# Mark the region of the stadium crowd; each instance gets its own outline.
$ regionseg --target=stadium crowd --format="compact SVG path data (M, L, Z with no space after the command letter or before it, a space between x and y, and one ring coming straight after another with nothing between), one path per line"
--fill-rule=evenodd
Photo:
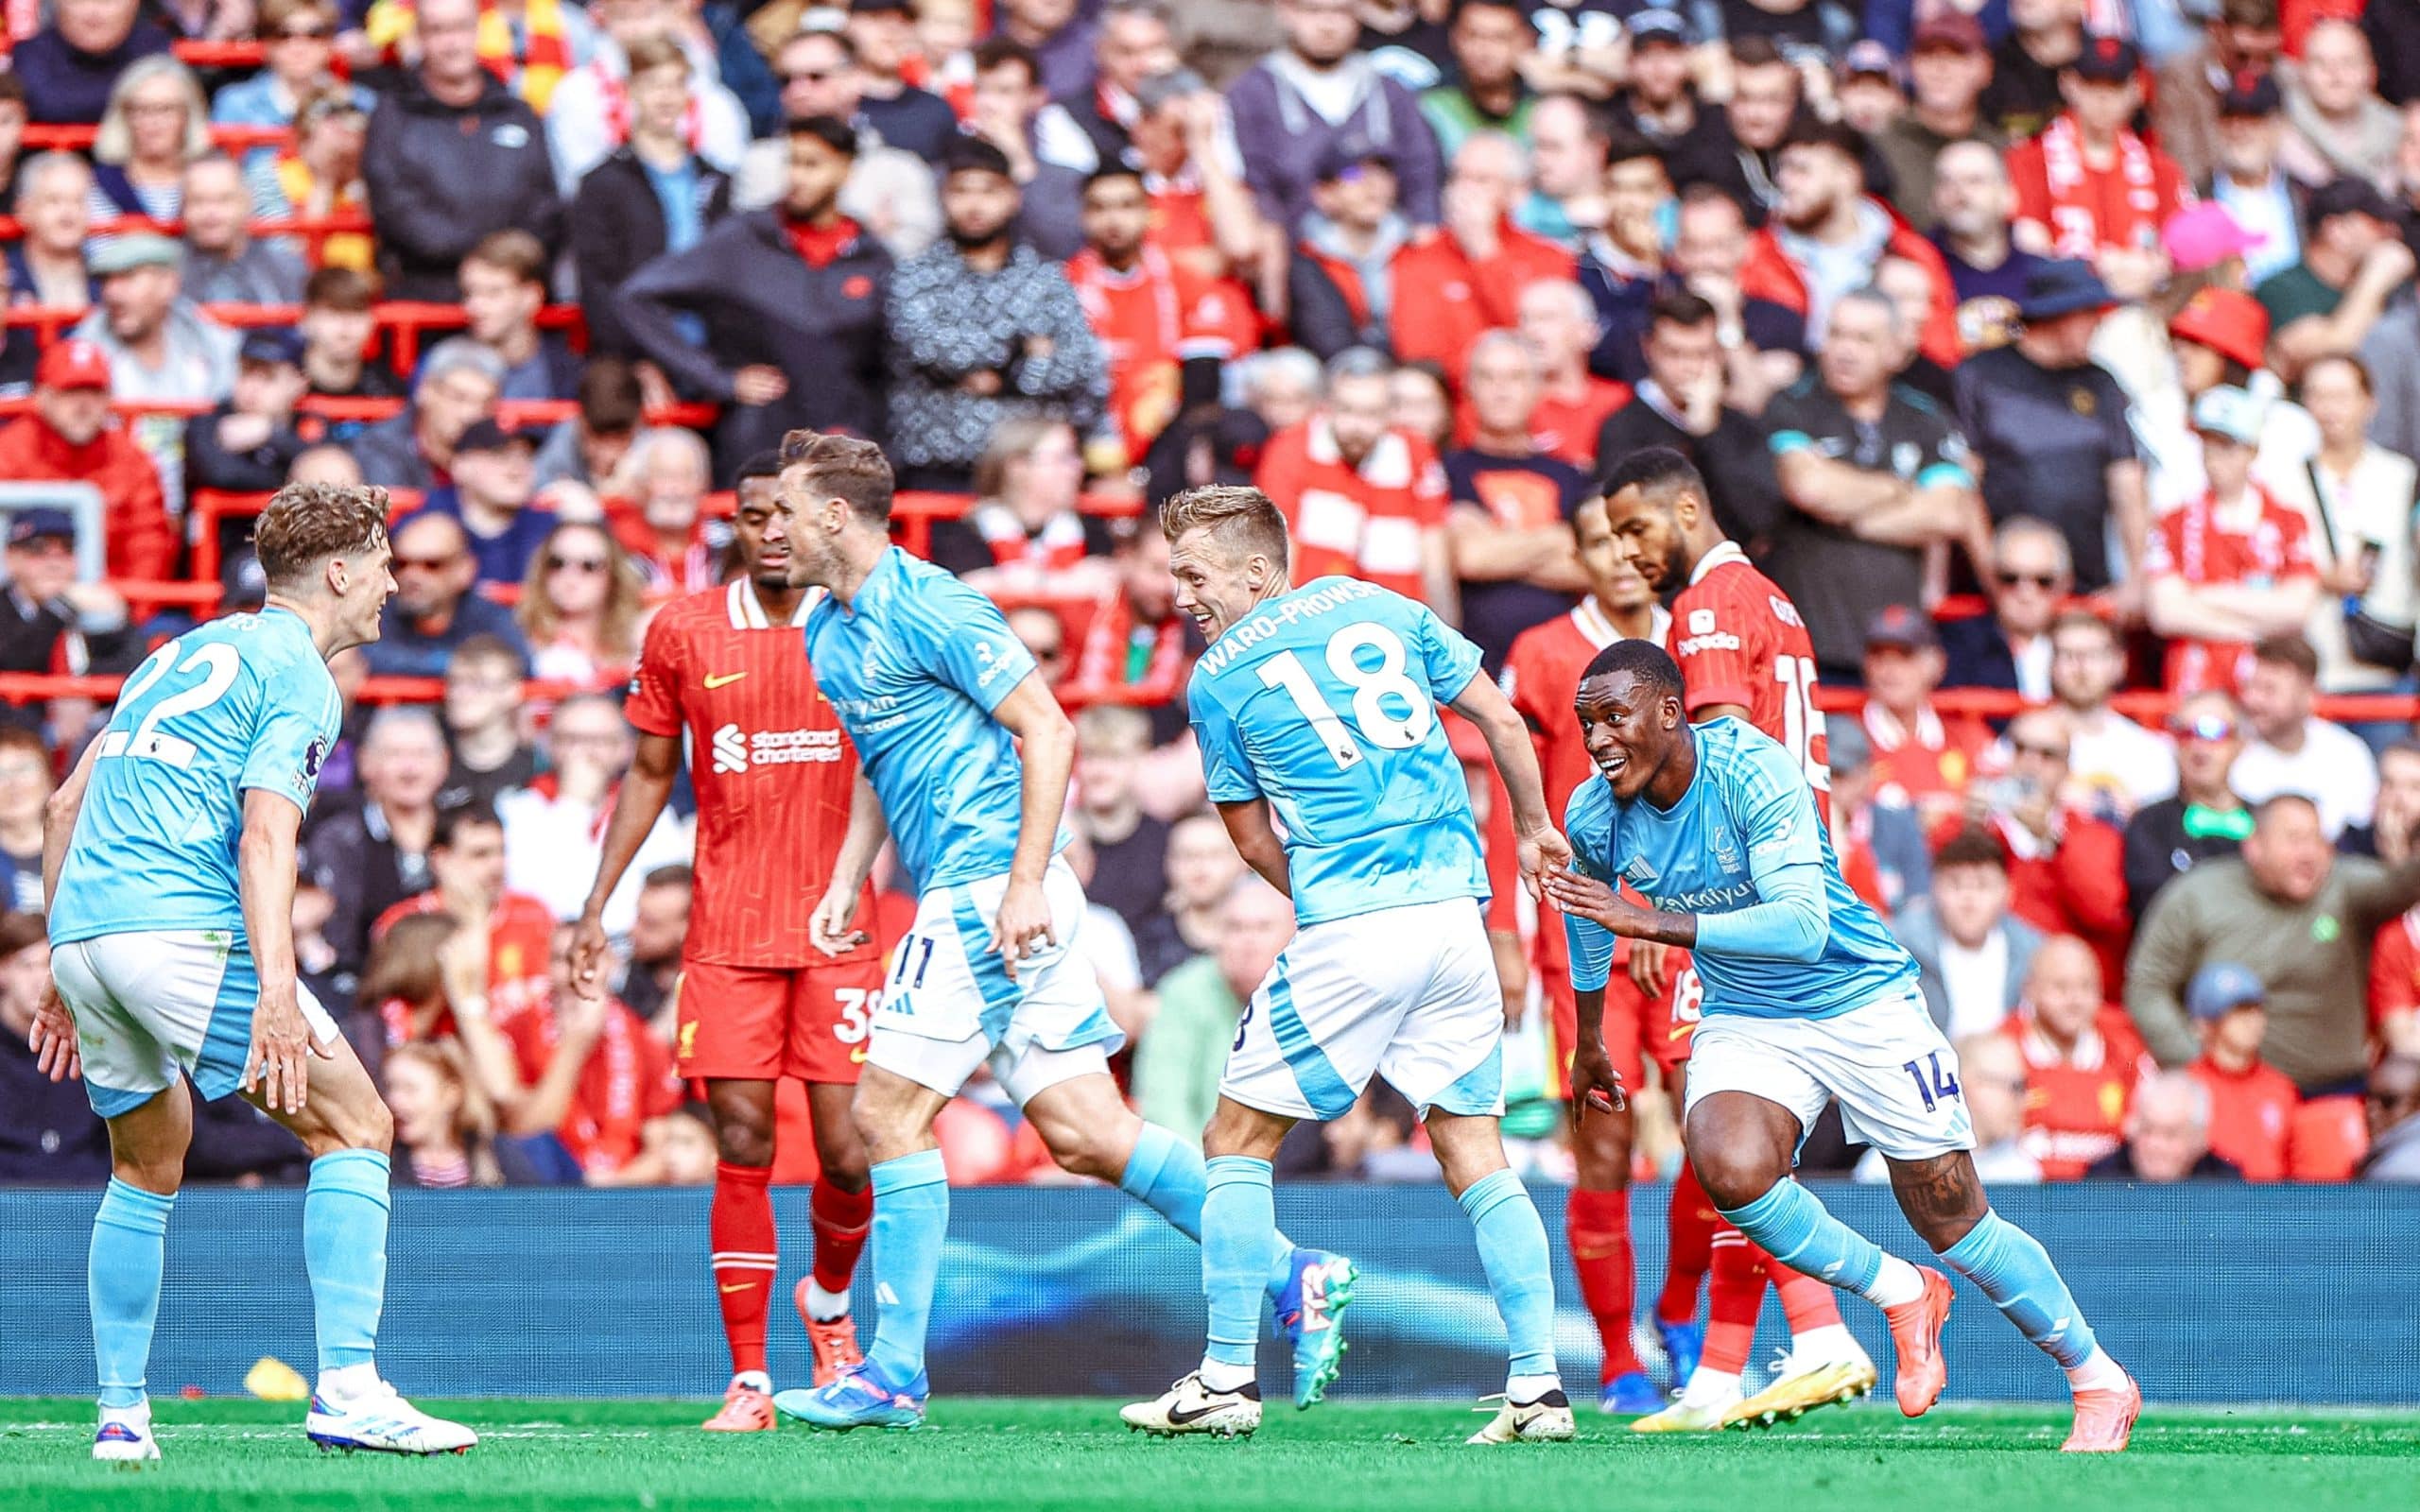
M1569 613L1596 640L1653 609L1636 574L1591 575L1566 524L1601 462L1663 444L1698 463L1720 523L1797 603L1828 691L1834 833L1853 879L1912 949L1934 1016L1957 1042L1989 1179L2420 1179L2420 746L2411 740L2420 428L2420 0L61 0L11 8L0 110L6 513L0 812L0 1182L99 1183L108 1151L80 1090L37 1076L23 1034L43 984L43 802L107 702L82 676L122 674L196 616L260 602L247 511L289 478L391 489L397 593L379 643L337 663L351 714L306 832L297 921L305 976L381 1079L396 1116L399 1181L703 1183L716 1143L670 1067L691 840L682 794L606 910L619 982L601 1003L567 991L567 948L636 739L618 704L655 608L722 581L733 497L775 485L769 451L797 425L879 438L900 471L903 540L994 596L1079 718L1074 850L1096 904L1081 935L1132 1045L1120 1067L1145 1117L1198 1138L1238 1013L1292 927L1206 809L1181 695L1198 634L1174 610L1152 507L1191 484L1255 481L1288 513L1302 576L1353 573L1428 601L1503 667L1523 633ZM1409 1108L1384 1091L1288 1147L1288 1176L1426 1173ZM1052 1167L1003 1098L977 1090L942 1120L953 1180L1021 1180ZM235 1098L200 1109L193 1178L299 1180L301 1147ZM1523 1015L1529 919L1501 908L1508 1012ZM1809 1145L1816 1169L1858 1166L1835 1130ZM805 1137L782 1141L778 1180L812 1171ZM2332 720L2318 699L2384 694Z

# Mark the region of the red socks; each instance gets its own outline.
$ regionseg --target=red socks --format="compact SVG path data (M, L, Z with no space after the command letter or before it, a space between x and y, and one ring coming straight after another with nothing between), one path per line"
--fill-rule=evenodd
M1708 1326L1702 1363L1706 1367L1737 1375L1744 1370L1752 1347L1767 1280L1767 1258L1761 1249L1726 1223L1713 1238Z
M1784 1307L1793 1338L1818 1327L1842 1325L1835 1288L1820 1280L1768 1260L1767 1266Z
M1627 1190L1582 1189L1570 1192L1566 1207L1566 1234L1583 1301L1598 1328L1603 1344L1602 1382L1611 1382L1616 1375L1641 1370L1631 1338L1635 1282Z
M1656 1316L1662 1322L1675 1324L1690 1322L1696 1315L1699 1288L1712 1264L1711 1245L1720 1217L1703 1191L1691 1166L1685 1160L1672 1188L1668 1218L1669 1246L1666 1277L1656 1306Z
M869 1236L874 1198L871 1186L851 1193L820 1178L811 1188L810 1211L814 1239L812 1273L815 1284L825 1291L845 1296L850 1290L854 1271Z
M709 1226L712 1266L735 1373L762 1372L766 1369L766 1331L770 1294L779 1262L775 1224L769 1190L770 1167L746 1167L718 1161L711 1201Z

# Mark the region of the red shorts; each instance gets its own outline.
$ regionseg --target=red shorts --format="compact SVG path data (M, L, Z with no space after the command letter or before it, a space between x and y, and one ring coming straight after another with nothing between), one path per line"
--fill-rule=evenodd
M1703 990L1686 953L1673 952L1667 956L1671 971L1665 995L1651 1000L1631 982L1625 966L1617 966L1607 978L1601 1028L1609 1057L1626 1088L1634 1091L1644 1086L1644 1064L1652 1059L1669 1082L1675 1069L1686 1062ZM1541 985L1550 1008L1553 1040L1551 1051L1560 1096L1568 1097L1570 1073L1578 1033L1576 998L1566 971L1541 968Z
M790 968L756 968L685 960L679 988L678 1070L686 1078L768 1080L793 1078L808 1082L852 1084L857 1081L873 1015L880 1003L883 961L870 953L865 960Z

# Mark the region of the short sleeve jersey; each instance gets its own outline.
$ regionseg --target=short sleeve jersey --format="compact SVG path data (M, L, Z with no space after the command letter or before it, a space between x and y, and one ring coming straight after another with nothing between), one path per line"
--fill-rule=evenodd
M1437 713L1479 675L1479 651L1424 606L1364 581L1323 576L1269 601L1222 633L1195 665L1188 704L1213 803L1268 799L1282 824L1298 923L1309 924L1422 902L1490 895L1465 779Z
M2146 578L2175 575L2191 586L2230 585L2268 588L2319 576L2306 515L2274 500L2258 483L2253 483L2247 508L2221 513L2209 493L2158 519L2149 535L2144 565ZM2169 641L2164 675L2165 690L2180 697L2213 689L2234 690L2250 665L2250 644L2179 637Z
M1828 793L1828 754L1824 715L1813 704L1817 677L1814 644L1795 606L1777 585L1752 565L1735 543L1725 542L1701 559L1689 584L1673 602L1666 646L1684 673L1685 711L1693 717L1708 707L1731 703L1745 708L1754 728L1784 747L1819 794Z
M130 675L103 734L60 878L49 933L56 945L135 930L243 929L236 855L247 791L271 791L307 812L322 765L339 733L340 696L305 623L290 610L275 608L215 620L159 647Z
M1704 988L1702 1013L1768 1018L1826 1018L1917 989L1917 968L1876 916L1849 887L1803 776L1790 753L1734 717L1691 727L1698 761L1690 787L1668 812L1642 799L1623 803L1604 782L1583 783L1566 809L1565 828L1578 870L1605 883L1626 882L1659 910L1698 915L1730 913L1765 902L1759 881L1786 868L1819 866L1829 927L1820 958L1806 963L1696 950L1691 956ZM1576 989L1601 989L1607 978L1614 936L1599 924L1565 915Z
M634 729L657 736L688 736L690 778L698 798L696 892L684 958L710 963L777 969L820 964L827 959L813 944L809 921L846 833L857 763L834 707L819 688L799 637L811 599L789 624L772 625L750 584L743 579L675 601L657 615L648 630L625 711Z
M827 596L809 612L804 632L807 658L838 715L883 808L902 866L918 893L1006 874L1015 850L1020 823L1022 765L1014 739L992 712L1036 666L993 602L951 575L895 547L889 547L850 605ZM1053 852L1068 842L1064 828L1054 838Z

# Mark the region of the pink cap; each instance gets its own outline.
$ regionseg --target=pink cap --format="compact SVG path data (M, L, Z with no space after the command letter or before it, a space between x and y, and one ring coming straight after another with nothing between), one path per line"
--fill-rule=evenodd
M2265 244L2268 236L2241 226L2225 207L2214 201L2203 201L2177 211L2166 223L2161 232L2162 245L2176 271L2186 273L2203 271Z

